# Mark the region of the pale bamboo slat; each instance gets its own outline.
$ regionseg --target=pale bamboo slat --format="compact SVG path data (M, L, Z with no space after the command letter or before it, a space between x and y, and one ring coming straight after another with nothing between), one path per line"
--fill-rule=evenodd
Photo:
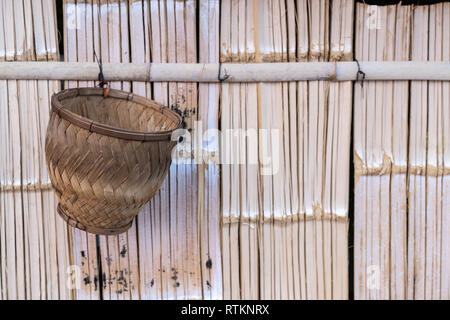
M209 145L204 146L202 141L196 141L194 154L206 160L204 164L198 165L198 208L200 237L202 283L204 299L219 299L223 297L222 265L221 246L219 235L220 231L220 185L220 170L217 161L219 142L213 132L219 128L219 92L220 86L216 84L199 84L198 95L199 93L198 120L202 121L201 126L197 126L196 131L200 129L208 138ZM199 27L201 31L199 37L199 62L210 63L219 62L219 31L220 1L216 0L199 1Z

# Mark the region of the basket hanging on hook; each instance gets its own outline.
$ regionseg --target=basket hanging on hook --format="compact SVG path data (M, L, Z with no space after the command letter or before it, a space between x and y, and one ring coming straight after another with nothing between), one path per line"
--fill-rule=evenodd
M58 212L70 225L91 233L110 235L122 233L131 227L132 220L160 188L167 174L171 161L171 152L177 141L171 141L172 131L182 127L182 119L179 114L151 100L122 91L110 89L106 95L104 88L77 88L63 91L51 96L51 115L47 129L45 148L47 165L52 185L59 199Z

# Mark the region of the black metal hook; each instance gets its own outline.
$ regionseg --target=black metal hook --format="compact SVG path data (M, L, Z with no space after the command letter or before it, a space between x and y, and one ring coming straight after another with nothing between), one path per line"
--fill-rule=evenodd
M95 49L94 51L94 56L99 66L99 70L100 70L98 75L98 79L99 83L98 86L104 88L104 86L108 83L104 80L103 69L102 61L101 57L100 60L96 54Z
M356 77L356 81L360 81L361 88L363 88L363 83L365 79L366 75L362 70L361 71L360 65L357 59L355 59L355 61L357 64L358 69ZM360 77L361 74L361 79Z
M230 75L227 74L226 69L222 78L221 74L222 68L222 63L220 62L219 64L218 79L221 82L223 82L229 79Z

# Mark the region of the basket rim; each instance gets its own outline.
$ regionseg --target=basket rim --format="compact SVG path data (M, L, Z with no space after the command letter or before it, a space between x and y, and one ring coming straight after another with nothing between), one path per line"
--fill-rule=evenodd
M110 89L107 97L122 99L130 101L152 108L170 118L176 122L176 127L170 130L155 132L135 131L116 127L104 124L100 122L89 119L69 110L61 104L61 100L72 98L79 96L103 96L106 90L102 88L72 88L61 91L52 95L51 101L52 111L62 118L79 127L99 134L127 140L142 141L162 141L171 140L171 135L173 131L182 127L182 119L180 115L169 108L153 100L132 93L114 89Z

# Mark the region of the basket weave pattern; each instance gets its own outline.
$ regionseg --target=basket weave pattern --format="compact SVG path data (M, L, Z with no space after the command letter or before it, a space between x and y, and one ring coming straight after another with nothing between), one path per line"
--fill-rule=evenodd
M52 185L59 199L58 212L70 225L86 231L101 234L117 234L125 231L132 225L132 220L139 212L143 205L149 201L160 187L167 174L171 160L171 151L175 144L170 138L171 132L180 126L181 120L177 114L152 101L112 89L107 98L103 98L103 88L83 88L66 90L52 97L52 112L47 130L46 145L46 159Z

